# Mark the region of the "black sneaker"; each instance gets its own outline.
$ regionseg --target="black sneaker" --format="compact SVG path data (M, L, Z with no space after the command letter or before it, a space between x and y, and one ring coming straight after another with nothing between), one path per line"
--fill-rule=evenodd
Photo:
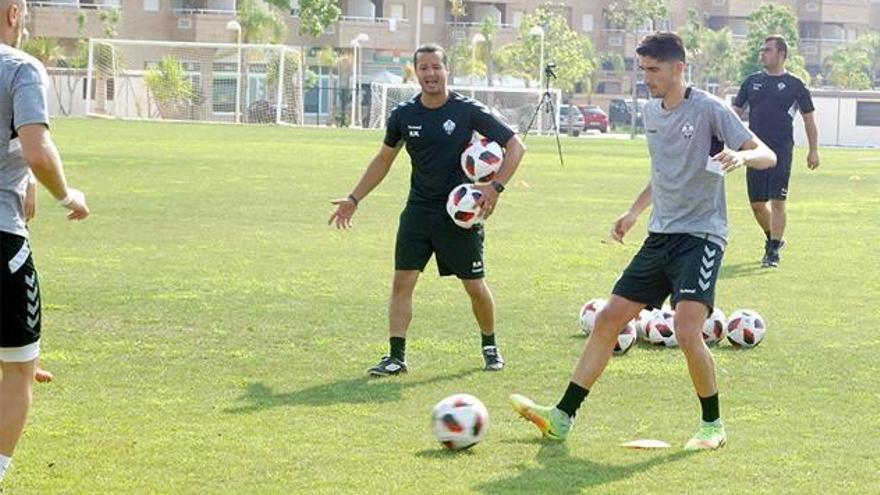
M780 260L780 256L779 249L773 249L765 256L765 260L766 264L762 266L769 267L778 267Z
M497 346L484 346L482 351L485 362L484 371L499 371L503 369L505 365L505 362L498 349Z
M771 246L771 241L768 239L765 243L765 252L761 262L761 266L766 268L767 267L771 267L770 260L771 254L774 250ZM777 262L778 265L778 259Z
M370 376L380 377L394 375L396 375L407 372L407 366L405 361L401 361L391 356L384 356L377 365L367 370Z

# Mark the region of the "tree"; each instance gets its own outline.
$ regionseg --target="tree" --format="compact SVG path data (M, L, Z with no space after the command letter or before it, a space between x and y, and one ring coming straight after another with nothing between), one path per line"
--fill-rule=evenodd
M786 69L790 72L808 83L810 79L809 73L806 71L803 57L797 53L797 45L799 40L798 23L794 12L790 7L771 3L766 3L759 7L749 16L748 25L748 35L746 44L742 45L739 74L741 80L752 73L762 70L759 60L759 51L763 44L766 37L775 34L781 34L787 39L788 47Z
M484 19L479 32L485 37L485 42L483 48L486 70L487 84L489 87L493 86L494 71L494 65L493 42L498 29L496 21L494 17L489 16Z
M453 18L453 39L464 40L463 29L459 23L460 19L468 14L467 13L464 0L449 0L449 11ZM450 57L449 71L455 75L457 70L463 69L456 66L462 58L460 57Z
M688 67L691 82L696 86L703 89L708 89L709 82L717 84L717 94L723 94L726 88L735 83L737 78L739 65L734 62L738 55L733 43L732 33L729 28L725 27L719 30L713 30L705 26L702 18L696 10L690 10L688 14L688 21L679 31L687 51Z
M667 8L663 0L626 0L610 5L606 11L606 16L617 27L624 30L627 37L631 36L634 40L638 41L639 30L647 29L651 31L657 30L657 24L668 16ZM633 76L631 88L633 107L631 125L631 138L635 138L635 131L638 109L637 96L638 58L633 53Z
M595 68L591 73L591 77L586 80L586 91L588 95L588 102L592 104L592 96L598 85L600 76L607 70L619 75L625 71L625 59L619 54L611 52L607 52L600 55L597 60L593 61Z
M543 68L539 67L540 61L540 38L530 35L531 29L539 25L544 29L545 63L554 63L558 66L555 71L558 77L554 84L564 91L572 91L577 83L588 79L595 69L593 49L588 37L580 36L570 28L565 18L547 7L540 7L532 14L525 16L520 26L516 42L508 45L502 49L498 59L503 73L529 81L537 80Z
M22 50L40 61L44 66L49 67L55 62L63 59L61 47L57 39L42 36L39 36L29 39L23 43Z
M837 49L823 61L823 70L826 75L826 81L839 88L858 90L870 90L874 85L874 72L876 61L880 59L880 36L873 34L868 34L860 37L853 43Z
M237 12L237 21L241 28L241 40L243 44L254 43L267 43L278 44L284 41L287 35L287 27L278 12L280 4L283 8L284 3L280 0L274 0L266 5L259 0L238 0L236 4ZM238 84L240 83L239 106L242 110L241 116L244 121L249 114L248 107L248 92L250 65L249 51L242 51L239 63L241 69ZM286 7L289 11L289 1Z
M191 104L194 94L191 83L179 60L172 56L165 56L156 66L148 69L144 77L145 84L155 100L162 118L175 118L183 114Z
M313 37L317 37L326 31L328 26L336 22L342 13L335 0L300 0L299 4L300 34ZM287 0L288 4L289 11L289 0ZM283 0L274 0L277 1L285 1Z

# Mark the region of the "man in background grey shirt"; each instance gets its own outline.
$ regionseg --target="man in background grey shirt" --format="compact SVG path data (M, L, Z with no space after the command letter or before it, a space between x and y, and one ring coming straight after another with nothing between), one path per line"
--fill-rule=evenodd
M705 92L687 87L684 80L685 52L681 39L673 33L661 32L646 37L637 49L646 84L655 98L645 108L645 126L651 159L651 180L629 210L615 221L610 235L619 242L649 205L653 206L648 227L649 236L615 285L608 303L597 315L594 329L583 351L567 390L556 407L539 406L524 396L514 394L511 398L515 410L538 427L546 438L561 440L567 437L578 409L609 361L620 330L646 307L659 307L669 295L675 311L675 336L686 358L690 375L701 405L702 421L697 433L684 447L688 450L709 450L718 448L727 441L721 420L713 358L702 338L702 327L714 304L714 289L728 235L724 183L725 173L744 166L760 169L772 167L776 159L774 153L750 133L722 100Z
M36 360L39 356L41 305L37 275L31 254L26 225L25 200L30 170L68 212L67 217L72 220L82 220L90 214L83 194L67 185L60 158L48 130L47 75L40 62L17 49L22 39L27 8L24 0L0 0L0 64L0 373L0 482L10 465L13 452L22 432L30 408ZM16 149L18 144L21 149L20 155ZM17 137L17 143L9 144Z

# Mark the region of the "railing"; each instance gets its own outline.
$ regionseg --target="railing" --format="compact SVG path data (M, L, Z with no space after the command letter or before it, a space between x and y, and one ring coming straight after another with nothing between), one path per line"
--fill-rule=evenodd
M381 17L357 16L344 15L339 17L339 22L349 22L372 23L386 23L390 22L393 18ZM407 23L410 21L405 18L396 18L396 21L400 23Z
M220 15L235 15L237 11L226 9L218 9L196 8L172 8L172 13L176 15L180 15L197 14Z
M38 0L36 1L29 1L28 5L32 7L62 8L79 9L111 10L120 9L122 4L118 3L116 4L108 3L91 3L69 2L63 2Z
M474 21L447 21L447 26L454 27L463 27L467 28L474 27L480 27L483 25L483 21L478 22ZM496 25L499 29L515 29L518 27L516 25L508 23L500 23Z

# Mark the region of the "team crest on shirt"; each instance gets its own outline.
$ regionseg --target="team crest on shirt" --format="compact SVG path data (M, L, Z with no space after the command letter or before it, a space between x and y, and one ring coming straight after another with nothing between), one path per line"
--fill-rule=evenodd
M695 130L693 125L689 123L686 123L682 126L681 131L682 135L687 139L689 139L693 137Z
M777 85L778 90L781 91L785 89L786 87L785 83L783 82L779 82Z
M453 121L449 120L448 120L443 124L443 128L448 135L451 135L454 131L456 127L456 125Z

